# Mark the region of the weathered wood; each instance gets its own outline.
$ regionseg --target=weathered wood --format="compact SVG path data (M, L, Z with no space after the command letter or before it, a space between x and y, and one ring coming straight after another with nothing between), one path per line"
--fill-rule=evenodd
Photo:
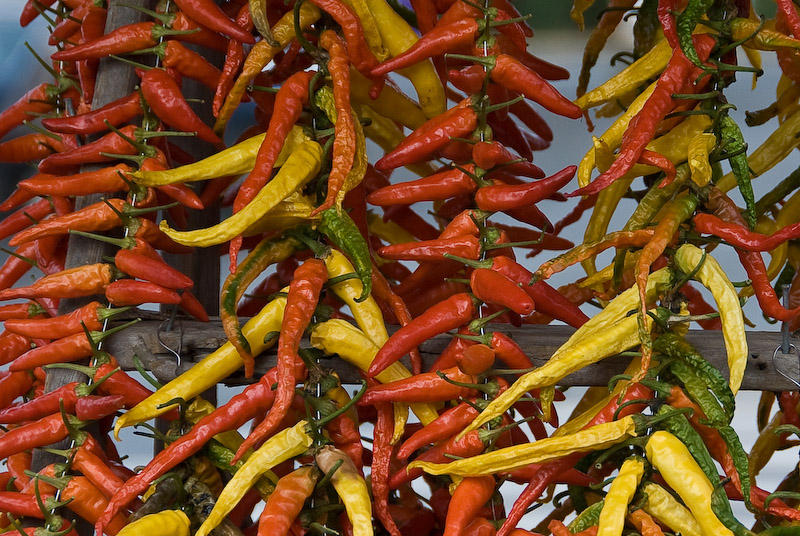
M182 322L182 331L162 332L161 340L172 348L183 347L181 366L159 344L156 321L145 321L109 338L107 348L119 361L123 368L133 368L133 354L137 355L159 380L168 381L227 342L219 322L203 323L187 321ZM780 342L780 334L776 332L748 332L747 337L751 355L742 386L744 390L792 390L797 388L779 373L772 361L772 356ZM558 347L573 333L575 329L565 326L527 326L515 328L504 325L502 329L516 340L532 359L536 366L541 366ZM565 386L604 386L612 376L622 373L630 357L613 357L575 372L559 383ZM706 331L690 331L687 339L699 350L701 354L726 375L728 371L724 342L720 332ZM430 339L419 348L425 365L430 365L451 339L447 334ZM357 382L360 378L360 373L340 359L323 360L323 366L335 369L346 382ZM775 360L782 371L794 378L800 377L800 366L796 353L789 356L778 355ZM275 364L274 352L268 352L257 360L256 377ZM245 384L249 381L240 376L231 376L224 383L231 385Z
M94 110L130 93L138 82L138 78L130 65L110 58L105 58L100 61L92 104ZM114 254L112 247L101 242L77 236L72 234L68 240L68 246L65 264L66 268L101 262L104 255ZM144 20L145 15L131 8L119 6L117 2L109 2L105 31L107 33L121 26ZM82 374L72 370L60 369L56 372L48 373L44 390L51 391L73 381L85 382L87 378ZM32 469L37 470L51 463L63 461L61 457L36 449L32 461ZM69 312L85 304L89 300L62 300L58 311L63 314ZM96 194L77 198L75 205L76 210L100 201L103 196ZM126 4L144 7L152 7L152 0L127 0ZM55 448L68 448L68 442L61 442Z

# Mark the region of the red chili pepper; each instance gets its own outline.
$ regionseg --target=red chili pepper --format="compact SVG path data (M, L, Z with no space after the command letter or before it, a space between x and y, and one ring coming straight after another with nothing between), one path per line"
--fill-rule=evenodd
M0 321L34 318L42 316L45 312L44 307L33 301L28 302L12 304L0 306Z
M470 287L477 298L483 301L506 307L523 316L527 316L533 312L535 304L532 298L517 284L504 275L489 269L480 268L473 271L470 277Z
M440 56L446 53L462 50L464 47L472 45L481 31L479 23L473 18L464 18L455 22L442 24L440 21L432 30L426 33L409 48L401 54L383 62L372 69L371 74L374 77L384 76L390 72L403 69L433 57Z
M441 377L435 372L417 374L408 378L378 385L368 388L358 403L362 405L369 405L382 402L403 402L407 403L422 402L440 402L475 395L472 389L451 383ZM464 373L456 367L440 371L450 380L462 383L474 383L475 377Z
M104 459L93 452L84 444L71 451L65 451L71 462L72 468L80 472L96 487L107 497L113 496L126 482L117 475Z
M791 32L794 37L800 39L800 15L798 15L796 7L791 0L776 0L776 3L787 24L791 28Z
M457 405L441 413L438 418L411 435L400 447L396 454L398 459L405 460L422 447L433 444L457 434L471 422L480 412L471 403L462 402Z
M334 135L331 170L328 178L326 196L322 204L311 212L311 216L317 215L333 206L339 192L344 185L347 177L351 170L355 161L356 141L356 135L354 121L350 101L350 63L347 57L347 50L343 41L332 31L324 31L320 37L319 43L329 54L327 65L332 80L334 101L337 119L334 128Z
M704 315L717 312L713 307L706 302L702 294L690 283L687 283L679 290L688 300L687 306L691 315ZM697 321L703 329L712 330L721 330L722 327L720 318L709 318L711 319L699 320Z
M4 239L12 235L29 227L53 212L53 204L47 199L43 199L29 205L24 206L13 213L7 216L0 221L0 239Z
M676 27L674 12L678 12L678 8L676 0L658 0L657 12L657 16L662 27L663 32L670 46L674 50L680 50L680 46L678 41L677 26Z
M419 316L393 334L376 355L368 371L368 376L373 377L398 360L412 349L434 336L459 327L471 321L476 315L476 308L473 300L466 292L451 297L440 303L436 303Z
M101 293L110 283L112 276L111 267L106 264L100 263L98 264L86 265L45 276L28 286L7 289L0 291L0 300L43 297L62 298L85 297Z
M425 160L448 144L452 138L468 137L476 129L478 116L472 106L471 99L465 99L455 107L429 120L404 139L398 146L375 163L375 168L379 171L386 171Z
M466 374L476 376L481 374L488 370L494 365L495 359L495 352L489 347L482 344L478 344L467 347L462 354L457 354L456 359L459 369Z
M88 11L81 21L80 28L80 42L83 43L95 40L101 38L105 33L105 29L107 14L106 9L94 5L90 2L85 3L90 6ZM83 101L87 103L91 103L93 99L95 91L95 84L97 76L97 71L99 67L99 59L87 59L76 62L79 83Z
M124 124L142 114L141 101L138 92L134 92L129 95L116 100L97 109L78 115L43 119L42 126L53 132L86 135L107 131L108 127L106 121L116 127Z
M216 145L221 145L222 141L195 113L183 97L180 87L172 76L162 69L153 68L146 71L136 70L141 78L141 88L144 99L159 118L168 125L184 132L195 132L200 139Z
M10 245L15 246L27 242L49 236L60 235L66 235L70 230L89 231L106 231L122 225L122 221L118 215L125 210L125 201L120 199L112 199L105 202L99 202L69 214L48 219L18 233L9 241Z
M517 176L522 176L534 178L540 178L544 176L544 172L539 167L528 161L524 161L519 157L515 157L510 151L497 141L488 142L480 141L473 146L472 157L478 167L489 170L497 166L502 165L502 169Z
M479 209L490 211L495 211L519 208L536 203L546 198L568 183L573 177L576 171L576 166L569 166L549 177L535 182L518 185L499 185L489 186L479 189L474 197Z
M695 227L700 232L717 236L723 239L732 246L754 252L769 251L790 240L800 238L800 223L792 224L782 228L770 235L755 232L736 222L722 219L714 215L699 213L693 219Z
M80 196L105 193L109 194L128 190L128 185L121 174L132 171L131 167L124 164L70 175L56 175L41 173L19 182L18 187L40 196L58 195L63 196Z
M0 491L0 511L20 517L29 517L37 519L45 519L45 514L40 510L36 498L33 494L23 493L12 491Z
M27 121L33 120L40 114L44 114L50 111L54 107L55 100L58 95L58 88L49 84L43 83L31 89L7 108L0 115L0 139L16 127Z
M311 0L313 4L330 15L340 26L345 39L350 60L354 67L366 75L378 62L367 43L360 20L353 10L345 3L339 0Z
M32 341L26 337L21 336L10 332L0 333L0 365L4 365L11 362L16 359L31 348Z
M392 404L376 404L377 414L373 437L373 456L371 468L371 480L373 491L373 503L376 516L392 536L399 536L400 532L389 510L389 479L393 448L391 444L394 426L393 416L394 414Z
M315 73L308 71L302 71L294 74L282 85L275 97L275 109L279 112L272 115L264 141L259 149L254 168L240 186L234 201L233 209L236 213L248 204L271 178L273 167L287 135L299 118L303 108L308 101L309 84ZM230 253L232 267L230 271L235 271L238 251L241 246L241 237L237 237L231 242Z
M277 369L271 369L259 382L249 386L241 393L235 396L231 400L200 420L190 430L157 454L142 471L126 481L123 487L115 492L107 507L98 521L98 526L106 523L149 487L150 483L198 451L216 434L238 428L254 417L258 412L270 407L274 399L275 393L270 387L277 379Z
M448 199L457 195L473 193L477 188L477 184L469 175L460 169L454 168L415 180L389 185L374 191L367 196L367 201L373 205L382 206L407 205L423 201L434 201ZM475 168L468 166L465 170L472 172Z
M10 406L0 411L0 423L7 424L16 424L39 419L58 412L62 403L66 413L73 413L78 397L75 388L79 386L78 382L72 382L67 384L24 403Z
M220 109L227 95L233 87L236 78L245 59L244 48L241 42L231 38L228 43L222 70L215 91L212 107L213 117L217 117ZM249 5L242 5L235 22L238 26L248 33L252 32L254 25L250 16Z
M247 44L254 44L255 40L251 33L238 26L231 20L225 14L212 0L175 0L175 2L181 12L198 23L212 30Z
M92 484L86 476L67 476L58 478L40 475L41 480L61 490L61 499L69 501L68 508L84 520L94 523L106 507L108 501L100 490ZM115 536L127 523L125 516L119 515L114 518L104 528L104 533L110 536Z
M258 443L274 431L276 426L283 420L294 396L294 389L298 368L304 376L304 365L297 354L303 333L308 326L318 302L322 286L327 279L327 270L323 261L313 258L307 260L295 270L289 289L278 342L278 386L275 401L267 416L242 444L236 454L237 458L244 454L251 446ZM245 362L246 376L252 375L253 364Z
M61 413L55 413L31 423L10 430L4 435L0 437L0 454L5 458L15 453L55 443L69 436L69 431L62 418ZM73 421L74 417L67 416L71 426L80 426L80 422Z
M470 234L457 237L388 245L379 249L378 253L382 258L397 260L411 260L420 262L427 261L440 261L445 260L444 254L448 254L473 259L478 259L480 255L480 243L478 239Z
M178 290L191 288L194 283L190 278L164 262L129 250L120 249L115 256L114 261L118 269L133 277L151 282L166 288Z
M14 400L29 391L33 384L33 378L28 372L20 372L4 371L0 373L0 408L8 408Z
M37 133L28 134L0 143L0 162L7 163L23 163L35 161L66 150L68 146L59 138L55 138L45 134ZM27 197L23 202L31 198ZM14 207L7 207L6 210Z
M690 62L679 49L674 52L668 65L659 78L656 88L641 110L631 121L623 136L618 156L609 169L600 175L588 185L569 194L570 196L594 194L605 188L628 171L639 159L647 144L652 140L659 122L676 106L672 94L696 92L699 87L692 82L701 71ZM716 43L715 39L706 34L698 34L692 38L700 58L705 60Z
M180 303L181 299L180 295L176 292L172 290L151 282L128 279L122 279L109 284L105 290L105 295L111 304L118 306L139 305L145 303L176 304Z
M154 22L143 22L126 25L118 28L101 37L64 50L53 53L52 58L57 61L74 61L92 59L97 59L111 55L117 55L124 54L155 46L158 42L158 38L155 34L158 27Z
M455 536L463 533L469 523L473 521L485 504L494 494L496 483L493 476L465 477L456 487L449 505L443 536Z
M376 299L381 302L388 303L398 322L403 326L409 324L412 320L411 315L403 299L395 293L378 269L373 265L372 275L373 291ZM418 349L412 349L409 353L412 366L412 371L415 375L421 372L421 358Z
M86 421L93 420L98 420L115 413L124 407L125 397L122 395L98 396L90 396L79 396L75 405L75 414L78 419Z
M170 40L163 43L154 48L159 52L163 50L162 56L164 68L174 69L183 76L196 80L211 90L215 90L222 72L204 58L204 57L183 45L179 41Z
M117 155L135 155L139 153L139 148L127 140L135 138L137 127L130 125L120 128L119 133L111 132L92 142L44 158L38 165L39 172L61 174L72 171L73 167L90 163L114 162L117 157L106 156L102 153Z
M105 319L109 318L123 311L102 307L98 301L94 301L67 314L51 318L13 319L7 320L5 324L6 330L28 337L38 337L48 339L57 339L77 333L82 333L84 325L89 331L97 331L101 329Z

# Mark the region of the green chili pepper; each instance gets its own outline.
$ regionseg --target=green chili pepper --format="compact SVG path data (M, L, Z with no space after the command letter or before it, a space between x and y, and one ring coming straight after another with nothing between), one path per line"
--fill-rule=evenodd
M755 536L753 532L749 530L736 519L732 512L728 498L722 485L717 485L712 493L711 502L711 506L714 513L721 523L734 533L737 536Z
M578 533L598 524L600 515L605 501L601 500L593 504L581 512L570 524L568 528L574 534Z
M699 354L696 349L684 339L673 333L663 333L654 343L655 350L670 357L680 359L689 364L721 403L729 423L732 418L735 407L735 399L728 382L722 375L717 368L712 365Z
M670 372L683 384L690 398L702 409L708 420L708 422L703 423L717 428L729 424L728 418L720 404L714 396L708 389L704 381L700 378L692 367L682 360L677 360L670 363L669 368Z
M338 249L342 250L352 263L357 275L363 286L362 295L354 301L362 302L370 295L372 284L372 264L368 245L354 222L345 211L333 207L325 210L322 214L318 229L329 238Z
M686 7L682 13L677 16L676 25L679 44L685 56L696 65L702 67L702 63L695 48L692 37L693 32L696 26L703 16L713 4L715 0L689 0Z
M749 458L742 445L740 439L737 434L731 426L727 425L717 429L727 446L732 458L741 483L743 496L746 504L749 509L753 509L750 499L751 493L751 484L749 464Z
M738 186L746 205L745 218L751 230L754 229L757 221L754 195L751 182L751 176L746 153L747 147L740 129L733 119L723 112L720 116L716 126L717 130L717 136L728 157L733 173L737 180Z

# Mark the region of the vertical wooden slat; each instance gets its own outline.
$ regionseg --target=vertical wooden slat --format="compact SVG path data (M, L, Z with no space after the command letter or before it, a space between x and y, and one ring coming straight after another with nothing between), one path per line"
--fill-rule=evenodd
M107 58L101 60L97 75L95 92L91 106L96 109L130 93L138 82L133 67L113 59ZM113 248L104 243L72 235L69 239L65 267L71 268L93 263L102 262L102 257L113 253ZM127 0L123 2L109 1L105 31L107 33L119 27L144 20L144 14L127 7L121 7L119 3L151 8L151 0ZM86 377L74 371L63 369L58 369L47 374L45 390L50 391L73 381L86 381ZM63 460L59 457L37 449L34 453L32 463L33 470L38 470L51 463ZM59 313L66 313L85 304L86 300L71 300L62 300L59 309ZM76 210L100 201L102 195L91 195L78 198L75 205ZM64 441L55 448L66 448L69 441Z

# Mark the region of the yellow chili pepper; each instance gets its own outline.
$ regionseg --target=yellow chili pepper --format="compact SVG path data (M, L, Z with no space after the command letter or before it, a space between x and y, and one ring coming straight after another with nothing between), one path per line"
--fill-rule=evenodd
M225 176L238 175L252 171L258 151L266 134L259 134L199 161L172 169L153 171L139 171L129 174L138 185L153 186L201 181ZM288 157L300 144L308 139L301 127L293 127L276 161L275 168L283 165Z
M195 534L195 536L207 536L229 514L242 498L264 473L284 461L300 455L310 447L313 441L306 431L307 422L303 419L290 428L284 429L268 439L262 446L253 453L234 475L224 488L211 512Z
M323 151L322 147L314 141L305 141L291 153L284 165L276 175L265 187L261 189L254 199L241 210L222 222L209 228L183 232L174 230L163 219L159 226L162 231L178 243L195 247L206 247L223 243L241 234L264 216L273 208L312 179L319 172Z
M741 384L748 356L748 350L746 337L744 329L744 320L738 297L733 286L717 261L709 255L704 255L703 251L690 244L683 244L675 254L675 260L678 267L687 274L692 272L698 267L695 278L711 291L719 312L727 354L727 359L730 372L730 386L733 393L737 392Z
M605 407L626 388L631 383L626 380L621 380L616 383L611 393L609 393L607 387L590 387L587 394L593 390L600 395L591 404L587 403L581 407L583 400L578 404L567 422L564 423L551 434L552 437L556 437L575 433L584 427ZM641 358L634 358L622 374L633 376L639 372L641 367Z
M208 458L204 456L194 456L191 458L192 470L192 475L208 487L215 495L219 495L224 487L224 484L218 470Z
M189 532L190 522L185 513L179 510L167 510L152 514L147 515L125 526L117 534L123 536L188 536Z
M776 51L784 48L795 49L800 49L800 40L796 39L776 30L764 27L759 28L762 24L757 20L738 17L730 21L731 40L736 41L741 41L749 37L751 38L743 43L743 47L759 50L768 51Z
M767 137L766 141L748 156L748 164L752 172L753 178L760 176L786 158L800 142L797 137L800 132L800 110L796 110ZM726 192L737 186L736 178L732 173L727 173L716 185L721 191Z
M362 331L344 320L338 319L332 319L312 326L310 340L313 347L323 350L326 354L338 354L341 358L366 372L379 349ZM375 377L379 382L385 383L411 377L410 371L400 363L394 363ZM439 416L436 410L431 404L416 403L410 405L411 409L423 424L427 424Z
M621 442L628 438L637 436L636 418L642 418L638 416L627 416L618 420L599 424L572 434L559 437L550 437L531 443L504 448L444 464L416 461L409 464L409 469L420 468L430 474L436 475L479 476L509 471L533 463L541 463L577 452L586 452L604 449Z
M595 207L592 212L584 234L584 244L600 240L607 232L612 217L622 198L628 190L634 178L623 178L617 180L599 193ZM596 273L595 256L580 262L588 277Z
M748 61L753 68L759 71L763 70L763 64L761 54L758 50L744 46L742 48ZM751 89L754 90L757 88L758 72L754 72L752 75Z
M606 131L600 138L612 149L617 147L621 143L622 137L633 117L639 112L655 89L657 83L652 83L649 87L642 92L626 111L623 115L618 118ZM581 160L578 167L577 175L579 186L584 187L590 183L592 171L595 167L595 151L593 146Z
M633 63L598 87L586 93L574 101L576 105L585 110L615 99L636 89L644 83L665 69L672 55L673 51L666 40L662 39L644 55Z
M163 406L167 403L178 398L189 400L213 386L243 366L243 361L237 350L229 341L218 349L125 413L116 420L114 429L115 437L119 438L119 430L154 418L170 410L175 404ZM242 330L255 356L276 342L271 339L265 344L264 339L268 333L279 330L282 322L286 301L286 297L277 297L269 303L243 326Z
M369 104L362 104L356 106L358 114L361 118L371 121L364 129L366 136L380 146L385 152L389 152L405 139L405 135L394 119L389 116L384 116ZM426 176L434 173L434 168L427 162L417 162L404 167L408 170L421 176Z
M378 215L368 210L367 215L367 223L370 234L374 235L387 243L392 244L416 242L417 239L401 226L392 221L385 221Z
M605 498L599 519L597 536L621 536L624 526L628 506L643 476L645 467L643 460L637 457L632 457L625 460L619 470L618 474L612 483Z
M261 40L253 46L245 60L242 71L227 96L220 110L213 130L218 134L224 132L227 123L240 102L248 87L259 73L270 63L276 54L282 51L296 36L294 26L294 15L293 10L288 10L275 24L271 30L274 41L280 45L274 48L268 40ZM300 27L305 30L321 17L321 11L310 2L304 2L300 8Z
M316 454L315 458L320 470L326 473L332 469L336 463L341 462L341 466L332 473L331 483L345 506L346 514L352 525L354 536L372 536L373 532L372 523L372 506L367 485L363 477L347 455L331 446L327 445Z
M363 286L360 280L355 278L342 281L332 286L331 290L349 307L354 319L360 328L376 346L381 347L388 339L388 335L380 308L371 295L361 302L356 301L362 294ZM331 249L331 253L324 259L328 272L329 279L347 274L354 273L355 269L345 255L335 249Z
M411 47L418 39L417 35L408 23L398 14L391 7L385 0L366 0L367 4L375 19L384 44L389 50L392 57L399 55ZM444 89L431 61L427 60L399 71L401 75L409 79L414 86L418 97L419 103L427 118L431 118L444 113L446 106L446 99Z
M716 137L710 133L700 133L690 140L688 147L688 163L691 174L692 181L699 186L704 186L710 182L712 174L711 165L709 161L709 153L711 149L716 142Z
M380 115L414 130L426 122L427 118L418 104L406 95L391 81L387 80L380 94L377 99L372 99L369 94L373 82L355 69L351 69L351 97L354 102L363 105L367 105Z
M574 0L569 14L571 19L576 23L581 31L583 31L585 26L584 17L584 13L593 5L595 0Z
M654 483L648 483L642 488L646 498L642 508L657 520L682 536L703 536L702 530L689 510L681 504L668 492L660 486Z
M262 234L269 232L282 231L304 222L310 222L320 220L320 215L311 216L311 213L316 207L311 198L295 191L279 203L266 214L252 224L243 232L243 236L252 236Z
M659 472L670 487L675 490L691 511L705 536L715 535L720 536L734 534L721 523L714 513L711 506L711 496L714 489L712 484L705 475L686 447L678 438L666 431L657 431L651 436L646 445L646 454L648 459Z
M542 410L542 416L541 418L543 422L549 422L551 418L552 409L555 393L555 388L552 386L547 386L540 389L539 399Z
M345 3L352 8L361 23L362 29L368 46L378 60L383 61L389 57L389 53L384 45L374 16L370 10L366 0L344 0Z

